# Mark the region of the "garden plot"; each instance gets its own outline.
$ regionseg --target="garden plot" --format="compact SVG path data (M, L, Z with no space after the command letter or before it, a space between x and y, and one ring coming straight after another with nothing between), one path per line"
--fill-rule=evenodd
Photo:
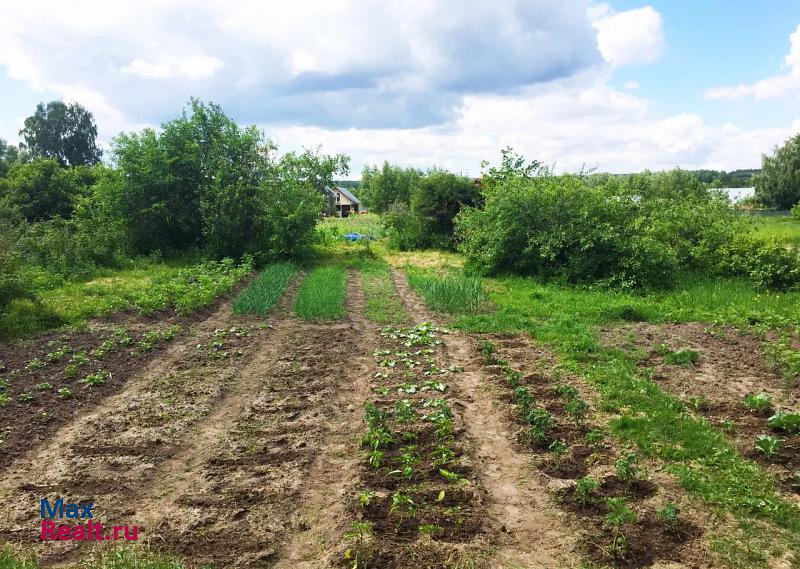
M743 455L757 461L774 474L784 492L800 492L800 401L797 394L797 378L781 374L765 360L763 342L757 338L735 330L709 327L698 324L670 324L662 326L637 324L605 330L604 336L607 344L636 354L643 366L652 367L654 380L663 389L681 399L689 411L705 418L727 435Z
M39 537L38 502L39 498L94 501L96 519L106 524L140 524L137 508L139 500L148 494L160 476L176 475L163 467L189 443L195 431L236 385L240 369L247 366L256 348L270 335L267 327L253 319L232 319L230 303L225 302L207 318L190 327L170 346L138 373L130 372L130 378L114 395L94 399L94 407L82 409L81 420L62 424L40 448L33 448L8 465L7 474L0 484L0 493L10 504L0 514L0 540L25 544L37 543ZM61 542L40 544L39 553L46 564L74 558L82 542ZM153 528L143 524L143 539ZM104 384L80 389L105 389Z

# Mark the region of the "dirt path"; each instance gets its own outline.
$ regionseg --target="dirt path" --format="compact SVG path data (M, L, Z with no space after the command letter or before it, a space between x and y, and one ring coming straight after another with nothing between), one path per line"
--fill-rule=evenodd
M372 360L370 356L375 344L377 329L364 318L365 300L358 274L351 271L348 281L347 315L353 331L360 340L348 363L348 370L337 390L334 406L336 413L330 418L326 435L327 442L311 467L309 481L301 497L301 505L291 514L292 528L279 555L275 568L282 569L329 567L340 552L338 548L342 534L347 530L351 519L346 509L347 495L355 491L354 482L357 478L360 447L358 438L362 427L362 405L369 394L369 378L372 372Z
M458 377L459 398L462 404L466 427L474 447L474 463L483 486L487 493L485 504L488 510L495 553L488 566L494 568L524 567L528 568L578 566L580 557L574 552L576 528L571 527L565 516L554 507L545 487L546 482L532 466L530 454L517 449L513 442L515 428L510 425L506 415L498 406L497 397L491 382L483 376L475 342L472 338L455 331L443 338L449 363L465 370ZM404 275L395 269L393 279L399 295L416 321L436 321L437 319L409 287Z

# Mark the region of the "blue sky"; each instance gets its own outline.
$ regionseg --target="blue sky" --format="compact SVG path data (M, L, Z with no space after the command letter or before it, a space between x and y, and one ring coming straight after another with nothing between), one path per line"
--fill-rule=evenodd
M795 0L759 4L743 1L662 2L558 0L411 0L393 4L371 0L224 1L154 0L85 1L68 6L54 0L31 0L6 6L0 25L0 136L16 143L18 127L39 101L60 98L81 102L95 114L104 146L119 132L154 127L178 114L190 95L220 103L238 122L257 124L285 150L322 145L323 151L350 154L355 178L364 164L388 161L421 167L436 165L477 175L482 159L497 159L500 148L510 145L525 155L556 165L561 172L586 166L615 172L676 167L728 169L758 167L761 155L800 130L800 8Z

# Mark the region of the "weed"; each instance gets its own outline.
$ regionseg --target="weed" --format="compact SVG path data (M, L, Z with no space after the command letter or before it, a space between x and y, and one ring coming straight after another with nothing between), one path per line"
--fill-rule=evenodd
M688 349L681 349L676 351L667 353L664 358L665 363L672 365L693 366L698 361L699 357L698 352Z
M605 439L605 435L602 431L596 430L592 430L587 432L585 436L586 443L596 446L600 445Z
M777 437L770 435L761 434L756 436L755 449L763 454L768 458L772 458L777 455L782 445L783 440Z
M367 569L374 555L370 542L372 527L370 522L357 521L352 523L351 529L344 534L344 538L351 544L344 552L344 559L352 563L351 569Z
M552 441L548 447L548 450L553 453L558 457L562 457L568 450L568 446L566 442L560 439L555 439L557 440Z

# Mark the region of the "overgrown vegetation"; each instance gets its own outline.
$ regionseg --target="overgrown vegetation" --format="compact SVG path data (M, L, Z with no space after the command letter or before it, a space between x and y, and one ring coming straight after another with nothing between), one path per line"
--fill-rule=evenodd
M445 313L454 314L463 314L476 311L485 303L486 298L480 278L467 276L460 272L452 271L440 274L427 270L416 269L410 266L406 270L409 284L413 289L424 297L428 305L435 310Z

